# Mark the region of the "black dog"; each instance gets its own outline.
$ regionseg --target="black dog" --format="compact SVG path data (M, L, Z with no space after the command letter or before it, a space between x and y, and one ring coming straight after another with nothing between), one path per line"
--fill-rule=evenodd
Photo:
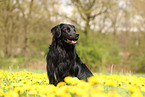
M60 24L51 29L51 31L53 35L53 39L52 43L49 48L49 51L47 55L47 72L49 79L49 83L52 84L57 85L58 82L64 81L64 78L67 76L78 77L80 79L87 81L87 78L93 75L89 69L87 68L85 64L83 64L79 57L76 53L75 44L76 44L80 34L76 33L75 28L73 25L67 24Z

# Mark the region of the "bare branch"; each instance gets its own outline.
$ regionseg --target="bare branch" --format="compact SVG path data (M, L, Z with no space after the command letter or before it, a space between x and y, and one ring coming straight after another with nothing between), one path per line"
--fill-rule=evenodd
M72 18L65 15L59 14L59 16L69 19L71 22L78 26L79 26L79 25L75 19L72 19Z
M93 19L95 18L95 17L107 12L108 11L107 7L106 9L102 11L103 10L99 10L101 11L96 14L92 16L89 17Z

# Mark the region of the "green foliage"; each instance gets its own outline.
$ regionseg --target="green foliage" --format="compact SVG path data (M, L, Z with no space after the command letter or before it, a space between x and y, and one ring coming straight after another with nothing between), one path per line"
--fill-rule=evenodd
M95 36L97 37L92 36L88 36L86 37L82 36L79 41L79 44L77 46L77 50L78 54L81 58L86 64L90 64L91 68L95 70L93 71L99 70L104 71L107 64L116 64L120 62L121 60L119 55L120 49L117 43L114 38L110 35L105 36L105 35L100 34L100 35Z
M133 63L134 67L133 69L135 69L133 70L139 73L145 73L145 54L141 55L135 56L132 58L135 59L131 61L133 61L132 64L134 61L134 65Z
M8 58L3 57L3 59L1 56L0 65L0 69L8 69L13 70L13 69L17 70L22 69L39 69L37 68L42 69L41 66L42 68L45 64L45 57L44 56L39 54L39 55L38 57L35 53L36 56L33 56L29 57L31 56L28 57L20 56Z
M135 38L133 41L133 39L129 41L128 42L126 45L124 45L126 52L127 50L130 54L124 61L123 59L123 63L127 65L131 68L132 72L145 73L145 47L144 43L145 39L143 36L138 39ZM138 43L135 42L139 41L138 42ZM122 44L121 42L120 44Z
M13 57L6 59L3 57L0 62L0 66L1 65L3 69L6 68L11 68L9 69L14 68L18 68L18 65L23 63L27 61L23 58L25 57L19 57L15 58Z

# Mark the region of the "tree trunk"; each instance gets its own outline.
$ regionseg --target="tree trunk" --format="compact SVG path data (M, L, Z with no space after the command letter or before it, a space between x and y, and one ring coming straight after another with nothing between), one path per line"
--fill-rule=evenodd
M24 55L27 56L28 56L29 48L29 35L27 21L24 25L24 31L25 29L24 38Z
M85 36L87 36L89 32L90 28L90 23L89 25L90 20L89 15L86 20L85 28L84 32Z

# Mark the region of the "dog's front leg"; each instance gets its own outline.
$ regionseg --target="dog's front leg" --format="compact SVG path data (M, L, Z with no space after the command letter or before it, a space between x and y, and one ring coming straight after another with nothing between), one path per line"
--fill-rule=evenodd
M78 68L78 73L77 77L80 79L87 81L87 78L93 76L92 72L88 69L86 65L82 62L78 55L76 53L76 60L77 58L76 63L77 65L79 69Z
M56 75L57 72L55 71L54 64L52 62L50 62L50 60L47 60L47 74L49 78L49 82L51 84L57 85L58 82L57 82L57 76ZM50 64L51 63L51 64Z

